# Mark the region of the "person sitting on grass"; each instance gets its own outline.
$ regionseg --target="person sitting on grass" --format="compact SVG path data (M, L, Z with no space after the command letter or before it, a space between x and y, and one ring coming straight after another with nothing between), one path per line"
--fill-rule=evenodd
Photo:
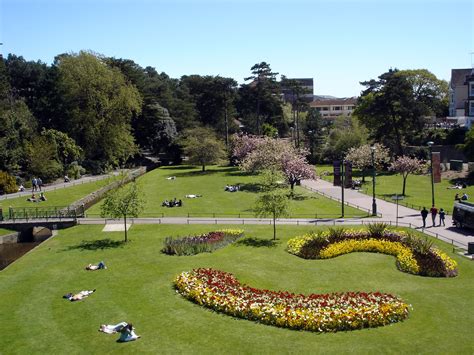
M468 196L466 193L464 193L461 198L461 200L468 200L469 197Z
M86 270L90 270L93 271L103 269L107 269L107 268L103 261L102 261L98 263L98 265L89 264L89 265L85 267Z
M27 199L27 201L32 202L37 202L37 199L35 194L33 192L31 196L31 197Z
M42 201L46 201L47 200L43 192L41 192L40 195L39 200Z
M121 332L120 338L116 341L121 342L126 342L133 341L141 337L134 332L133 324L129 323L119 331Z
M71 302L78 301L79 301L87 297L96 291L96 289L95 289L91 291L86 290L84 291L80 291L79 293L75 294L69 293L63 296L63 298L65 298L71 301Z

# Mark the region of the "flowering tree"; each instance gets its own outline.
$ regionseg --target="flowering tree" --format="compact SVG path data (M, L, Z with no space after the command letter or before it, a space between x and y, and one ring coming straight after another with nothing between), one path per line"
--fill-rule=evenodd
M345 160L350 161L354 167L360 169L362 172L362 181L365 182L365 178L366 172L372 165L372 146L368 144L366 144L356 148L351 148L345 158ZM374 163L375 167L379 167L383 164L389 162L390 158L390 152L388 148L381 144L375 143L373 147L375 147L374 156Z
M424 162L416 158L412 158L408 156L400 156L392 163L389 169L398 173L402 175L403 179L403 184L402 195L405 196L406 185L406 181L409 174L414 174L421 173L424 168Z
M235 160L239 163L243 161L243 159L259 145L263 140L262 138L256 136L250 135L240 135L234 134L231 139L232 155Z
M314 168L307 161L305 157L301 153L293 152L297 154L284 154L282 157L282 167L283 173L292 190L294 189L294 185L300 181L304 179L314 179L315 175Z
M250 172L258 172L269 169L274 170L281 170L282 156L286 153L290 153L294 149L289 142L279 139L274 139L267 137L262 137L258 142L252 151L250 151L240 163L240 166L243 171Z

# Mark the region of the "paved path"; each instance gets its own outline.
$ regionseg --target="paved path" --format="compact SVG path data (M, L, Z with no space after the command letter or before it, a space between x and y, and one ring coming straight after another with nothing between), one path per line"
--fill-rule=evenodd
M112 175L116 175L120 173L114 172L110 174L97 175L93 176L86 176L76 180L72 180L67 183L62 182L58 183L44 184L42 189L44 192L53 191L59 189L65 188L90 182L102 180L108 178ZM31 196L32 192L31 188L29 188L24 191L15 193L0 195L0 201L3 200L11 199L24 196Z
M429 234L437 236L441 239L448 241L452 240L466 247L468 242L474 242L474 235L472 231L468 230L460 230L452 226L452 217L447 214L445 222L446 226L440 226L432 227L431 214L427 219L427 228L423 230ZM332 197L341 199L341 187L333 186L331 183L321 179L316 180L306 180L302 181L302 186L306 187ZM422 230L422 221L420 211L398 205L398 221L400 225L410 225ZM346 188L344 191L344 200L352 204L360 206L366 209L372 209L372 197L356 190ZM382 214L382 220L391 222L397 224L396 204L385 201L380 199L376 199L377 208L377 212ZM367 221L372 220L376 221L378 219L366 219ZM439 224L439 219L437 216L436 223Z

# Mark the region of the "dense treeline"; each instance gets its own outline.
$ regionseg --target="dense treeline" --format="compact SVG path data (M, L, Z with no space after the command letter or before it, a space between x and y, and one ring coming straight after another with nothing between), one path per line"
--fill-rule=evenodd
M269 64L264 62L254 65L245 84L239 86L234 79L217 76L187 75L175 80L151 67L144 68L131 60L106 57L95 53L82 51L76 54L60 54L51 65L36 61L27 61L23 57L12 54L0 58L0 171L25 179L40 175L45 182L66 174L74 177L85 171L97 173L133 162L144 149L160 156L162 161L179 162L184 152L192 152L194 146L205 141L197 137L193 146L190 138L201 132L206 132L206 139L217 139L229 150L229 137L234 133L243 131L252 134L292 138L296 147L307 147L312 162L337 158L342 151L375 140L387 140L383 133L388 129L394 129L393 147L403 150L403 145L422 139L412 133L423 125L423 116L432 113L440 114L446 107L446 85L427 71L388 72L378 79L363 83L367 88L362 94L357 118L342 118L332 122L323 121L319 112L308 108L307 103L301 100L285 103L281 99L281 84L286 85L295 93L304 94L297 82L282 77L282 82L278 82ZM397 110L384 111L391 102Z
M0 170L27 178L37 174L48 181L63 174L76 175L84 169L96 173L118 166L123 166L142 149L148 149L171 161L179 161L182 151L177 139L183 131L199 127L211 127L220 139L228 143L230 135L238 131L240 122L247 122L250 133L257 133L266 122L278 128L280 134L285 135L288 128L284 122L280 99L273 94L276 82L274 77L259 76L259 85L250 84L239 87L234 79L215 76L189 75L176 80L150 67L143 68L131 60L104 57L90 52L81 52L77 54L62 54L57 56L51 66L39 61L27 61L22 57L11 54L0 60ZM255 111L255 96L259 102L259 113ZM258 124L253 124L254 116L258 116Z

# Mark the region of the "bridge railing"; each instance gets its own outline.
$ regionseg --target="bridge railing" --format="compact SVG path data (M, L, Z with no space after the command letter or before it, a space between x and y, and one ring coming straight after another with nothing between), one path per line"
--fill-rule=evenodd
M10 207L5 210L0 209L0 221L14 221L17 219L27 220L36 219L46 219L77 218L81 218L85 216L85 210L83 206L72 208L69 206L53 206L47 207L39 206L37 207L16 207L18 208Z

